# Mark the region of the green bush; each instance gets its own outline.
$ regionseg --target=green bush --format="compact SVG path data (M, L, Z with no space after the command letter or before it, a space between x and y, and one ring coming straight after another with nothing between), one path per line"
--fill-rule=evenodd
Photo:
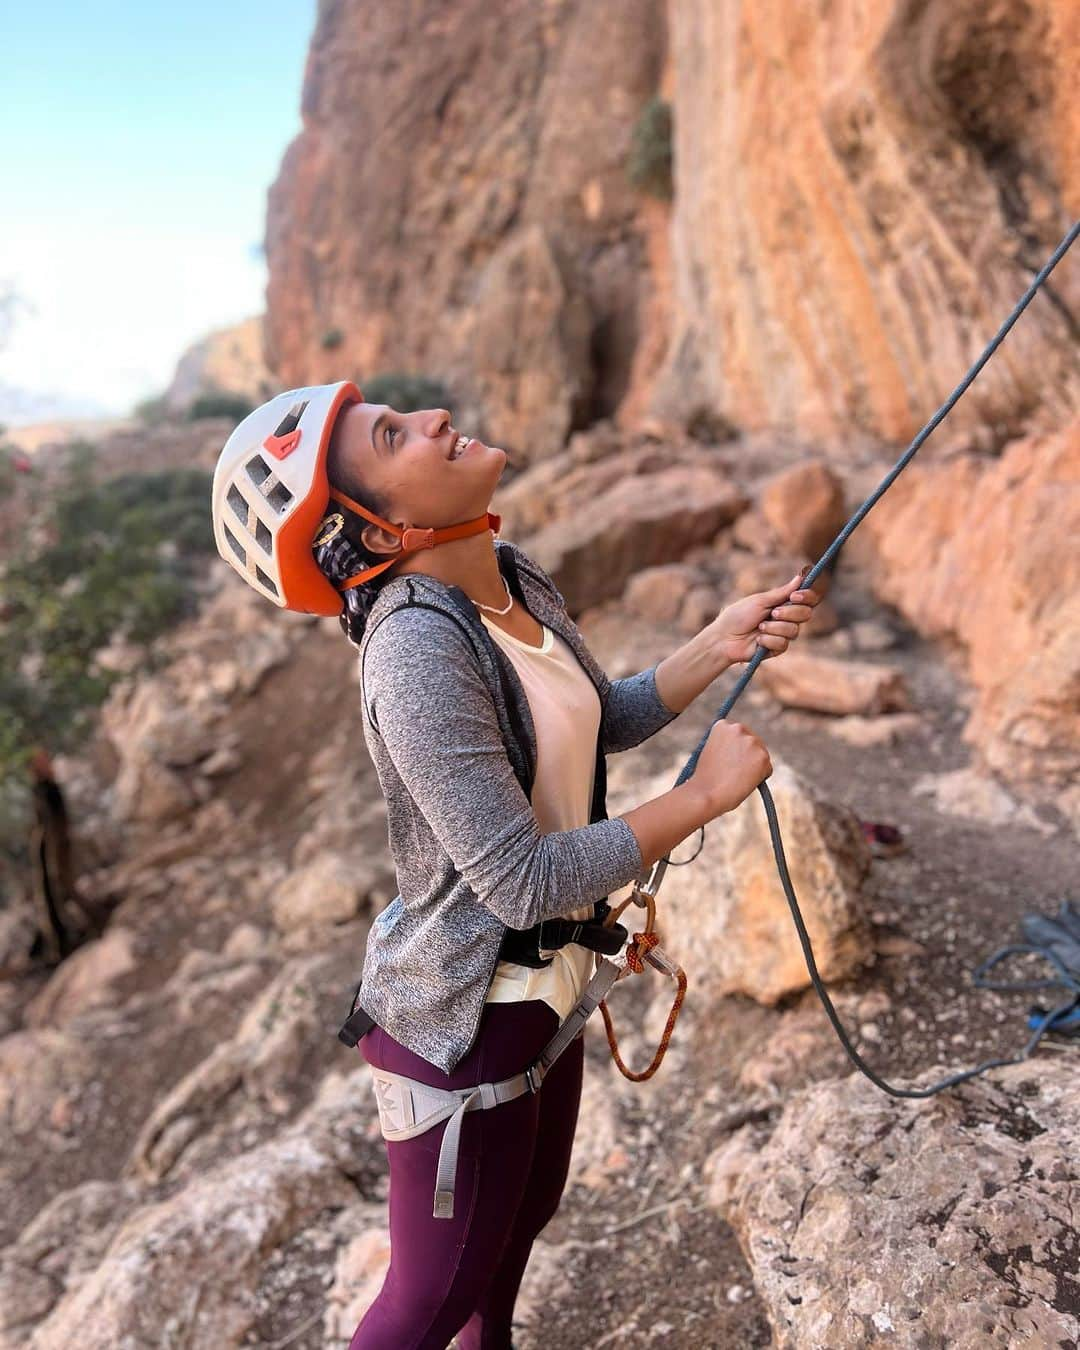
M200 559L215 549L209 510L211 476L200 468L126 474L95 484L91 481L92 451L84 444L70 447L66 488L26 527L24 539L3 572L0 612L0 837L8 843L19 803L24 801L28 752L39 743L54 752L75 749L91 725L92 715L119 676L98 663L99 654L115 636L140 646L147 662L152 641L195 607L195 583Z
M627 176L633 187L669 201L673 195L672 113L670 104L655 95L644 107L634 128L630 155L627 166Z
M366 402L376 404L387 404L397 411L405 413L425 408L452 407L449 391L439 382L424 376L401 373L386 373L359 383Z
M332 328L323 333L320 343L321 347L326 350L331 350L341 346L344 340L344 334L340 328Z
M186 415L188 421L220 417L229 418L238 423L252 411L254 406L250 401L241 395L222 391L211 390L199 395L188 408Z

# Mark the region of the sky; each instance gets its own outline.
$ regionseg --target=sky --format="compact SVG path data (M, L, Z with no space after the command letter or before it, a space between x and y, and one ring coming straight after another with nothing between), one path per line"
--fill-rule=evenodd
M267 193L288 143L300 129L300 94L317 0L188 0L182 5L159 5L150 0L63 0L59 3L7 6L4 21L4 78L0 93L0 292L10 285L21 299L0 352L0 420L16 423L4 386L74 402L79 411L120 414L167 386L183 348L211 331L264 311L266 275L262 253Z

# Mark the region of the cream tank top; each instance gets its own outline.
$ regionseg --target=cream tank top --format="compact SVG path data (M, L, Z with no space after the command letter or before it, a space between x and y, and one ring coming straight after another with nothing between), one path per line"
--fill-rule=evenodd
M601 712L599 696L592 681L565 640L544 624L541 646L528 645L496 625L481 611L480 615L490 635L513 664L525 690L536 730L537 762L531 801L543 834L588 826L595 776L595 759ZM563 1021L580 997L594 969L593 953L580 945L570 944L561 949L540 953L552 957L551 965L536 969L500 959L485 1001L510 1002L537 999L547 1002ZM567 918L586 919L592 917L592 905L567 912Z

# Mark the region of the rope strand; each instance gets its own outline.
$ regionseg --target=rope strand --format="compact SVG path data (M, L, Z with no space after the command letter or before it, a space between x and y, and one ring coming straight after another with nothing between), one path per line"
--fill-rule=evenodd
M857 1052L847 1036L818 973L807 931L791 884L773 799L765 780L757 786L766 812L778 872L794 921L811 979L843 1048L857 1068L885 1093L900 1098L926 1098L995 1067L1017 1063L1031 1055L1053 1019L1073 1006L1075 995L1049 1012L1038 1024L1023 1051L1014 1057L989 1060L973 1068L950 1075L925 1088L908 1088L892 1085L875 1073ZM817 577L837 556L844 543L974 381L1044 282L1080 233L1080 221L1076 221L970 370L923 428L884 479L855 512L802 582L802 588L810 588ZM767 651L760 646L676 780L677 787L691 777L714 724L726 717L749 683ZM656 862L642 891L654 899L670 860L666 857Z

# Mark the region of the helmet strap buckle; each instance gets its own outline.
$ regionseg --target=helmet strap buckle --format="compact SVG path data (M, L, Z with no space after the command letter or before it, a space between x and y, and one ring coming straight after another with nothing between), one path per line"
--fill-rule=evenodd
M434 528L414 528L410 527L404 531L401 537L401 547L403 552L417 549L434 548Z

